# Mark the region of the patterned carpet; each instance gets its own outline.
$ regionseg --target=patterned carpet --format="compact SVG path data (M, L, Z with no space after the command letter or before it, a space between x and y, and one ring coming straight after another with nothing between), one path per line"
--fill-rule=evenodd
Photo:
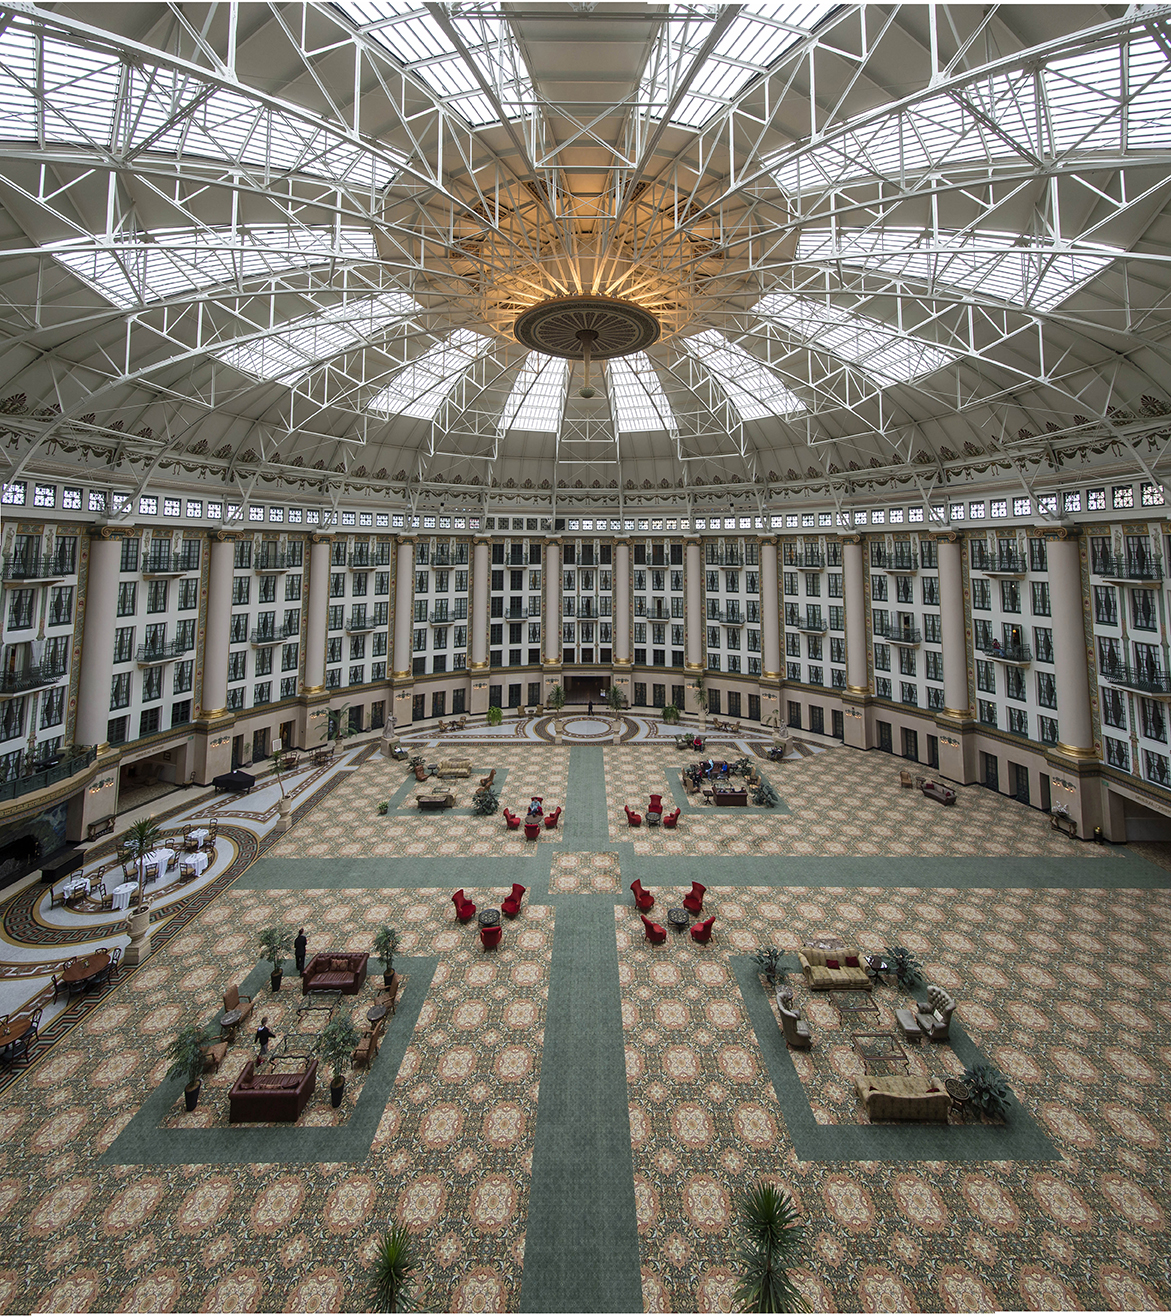
M232 884L176 926L147 962L74 1023L0 1098L0 1311L328 1311L369 1309L363 1278L380 1228L393 1217L415 1232L424 1269L419 1298L440 1311L526 1309L525 1243L536 1165L546 1009L561 937L576 937L584 909L612 909L638 1246L634 1282L646 1310L729 1310L733 1286L730 1233L735 1195L764 1174L793 1192L808 1229L796 1280L816 1310L1166 1309L1171 1303L1167 1274L1170 1006L1158 988L1171 981L1167 876L1112 848L1083 845L1052 833L1041 813L972 787L948 810L898 786L898 761L839 749L769 770L789 815L690 808L676 834L627 829L621 805L668 791L684 755L634 743L592 752L605 767L605 805L573 826L611 841L583 848L570 828L526 844L495 818L417 816L402 765L375 759L337 778L289 834L261 845L269 890ZM212 1155L196 1163L103 1164L105 1155L164 1080L166 1047L178 1025L212 1019L228 982L258 979L257 931L274 922L307 927L314 950L366 949L383 921L400 929L404 957L435 957L430 987L410 969L402 998L419 1008L368 1152L321 1161ZM1001 1070L1058 1159L916 1158L912 1125L900 1159L799 1159L789 1127L802 1106L830 1136L868 1136L854 1092L853 1020L789 975L816 1045L792 1058L800 1095L777 1096L731 962L769 941L785 949L830 932L871 952L897 941L916 952L928 979L954 992L966 1036ZM532 794L586 810L594 782L573 782L568 745L472 746L473 767L508 769L503 801L515 810ZM477 880L477 858L520 855L535 867L522 913L493 953L455 920L449 892L460 885L478 906L498 905L506 889ZM636 875L654 892L660 922L686 891L679 855L699 855L711 879L704 912L717 917L709 947L678 933L650 947L625 890ZM388 877L432 873L421 886L280 889L278 861L336 857L389 857ZM226 1149L249 1134L226 1127L226 1090L252 1050L243 1035L188 1116L178 1086L153 1139L206 1130ZM874 883L763 885L744 853L767 860L877 857ZM342 1109L330 1108L324 1078L287 1142L347 1131L370 1073L350 1073ZM256 1004L278 1034L320 1026L296 1018L297 981L288 975L278 999L261 986ZM1061 860L1102 875L1095 885L1029 887L1029 862ZM964 1067L946 1043L907 1049L912 1072L951 1075ZM886 876L901 856L935 857L935 884L905 885ZM881 985L865 1027L887 1031L908 993ZM557 1310L593 1310L587 1267L560 1300ZM379 983L376 974L346 1006L361 1021ZM956 876L984 857L995 885ZM591 1146L588 1103L581 1103L582 1149ZM593 1190L566 1179L565 1200ZM595 1265L586 1236L571 1248ZM406 788L390 816L375 810ZM582 996L584 1040L592 1001Z

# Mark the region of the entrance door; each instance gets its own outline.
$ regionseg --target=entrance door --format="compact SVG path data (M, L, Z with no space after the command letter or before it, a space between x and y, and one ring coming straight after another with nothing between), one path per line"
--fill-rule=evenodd
M832 734L835 738L844 739L844 718L842 710L832 710L831 715L831 720Z
M296 736L296 725L295 721L288 721L280 724L280 736L282 747L287 750L293 747Z
M990 789L999 791L999 781L998 758L994 755L984 753L984 777L983 784Z
M800 729L802 724L801 719L801 704L796 701L788 701L787 705L788 709L788 727Z
M1051 805L1051 781L1049 775L1042 773L1039 778L1040 790L1040 806L1044 812L1049 812Z
M1030 794L1028 769L1023 765L1010 763L1010 778L1013 788L1013 794L1017 801L1024 804L1030 804Z
M252 759L254 763L262 761L267 758L268 728L263 728L253 732L252 743Z
M818 706L810 706L809 711L809 730L815 733L824 734L824 711L822 707Z
M939 742L937 736L927 735L927 763L929 767L938 768L939 764L939 759L938 748Z
M915 762L919 762L918 739L917 730L903 728L903 757Z
M878 734L878 748L882 751L893 754L892 728L890 723L880 721L876 723Z

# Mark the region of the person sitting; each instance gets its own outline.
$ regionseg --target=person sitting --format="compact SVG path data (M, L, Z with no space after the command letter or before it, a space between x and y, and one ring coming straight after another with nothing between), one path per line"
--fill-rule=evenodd
M533 819L543 817L544 812L542 804L542 797L531 797L531 802L528 811L528 818Z
M698 735L693 738L693 748L696 750L702 750L703 746L703 741Z

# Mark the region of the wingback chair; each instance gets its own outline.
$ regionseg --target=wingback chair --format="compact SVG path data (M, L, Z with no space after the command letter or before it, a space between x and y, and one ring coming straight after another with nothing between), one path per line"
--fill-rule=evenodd
M811 1030L806 1022L802 1020L797 1012L788 1009L778 1001L778 1008L783 1032L788 1046L795 1049L809 1049L812 1044Z
M630 888L634 896L637 908L641 911L649 911L654 905L654 897L642 887L641 880L637 879L631 884Z
M917 1002L917 1020L922 1031L930 1041L948 1040L951 1016L958 1005L955 999L947 992L935 985L929 985L927 989L928 1000L924 1002Z

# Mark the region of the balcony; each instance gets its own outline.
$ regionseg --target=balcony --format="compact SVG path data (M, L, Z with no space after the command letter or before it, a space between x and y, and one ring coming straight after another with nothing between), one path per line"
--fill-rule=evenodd
M375 630L377 625L372 614L361 613L351 613L345 628L348 633L363 633Z
M436 549L432 556L430 566L435 569L448 569L454 565L454 560L449 551L445 550Z
M921 629L907 625L901 625L893 626L889 624L875 623L874 636L883 639L892 644L904 647L918 647L922 639Z
M806 550L802 553L792 555L792 560L784 562L784 567L805 570L819 570L825 568L825 558L823 553L813 550Z
M524 606L517 607L513 606L505 610L502 615L507 620L518 621L527 619L529 614ZM566 616L573 615L567 611Z
M428 621L432 624L449 625L453 619L446 608L443 609L436 609L429 614Z
M799 631L814 633L825 633L827 629L826 623L818 617L807 614L797 616L795 626Z
M1148 584L1160 581L1162 577L1161 563L1158 558L1130 555L1095 554L1092 563L1092 571L1106 580L1123 584Z
M871 569L893 574L916 574L919 569L919 562L918 557L912 554L894 554L882 552L871 555Z
M727 609L718 613L718 619L721 624L732 626L743 626L745 623L745 617L739 610ZM665 616L661 619L666 619Z
M75 570L75 554L61 554L43 555L39 554L21 554L15 557L5 557L2 572L4 586L12 587L36 583L52 583L63 579Z
M43 664L26 668L20 671L0 673L0 698L9 698L52 685L63 678L66 673L66 664Z
M282 643L291 637L299 636L299 628L288 624L279 626L257 628L252 630L250 637L250 643L257 647L270 646Z
M198 562L168 553L149 553L143 560L141 573L145 579L166 578L174 578L198 570Z
M184 653L193 650L193 643L182 639L177 639L159 644L144 644L137 647L134 660L141 666L159 665L177 659Z
M1027 571L1026 559L1020 553L1004 551L994 556L990 555L979 556L972 563L972 570L982 574L998 577L1023 577Z
M96 748L90 748L39 770L34 769L26 775L3 782L0 786L0 801L13 800L36 791L44 789L70 777L92 765L96 758Z
M272 551L258 556L255 562L254 570L259 574L277 575L288 572L290 565L287 554L283 551Z
M1111 684L1157 698L1171 699L1171 673L1166 673L1158 669L1153 670L1136 668L1129 665L1118 665L1102 669L1101 675L1104 680Z
M745 563L743 553L732 550L725 550L722 552L709 554L705 560L705 567L743 567Z
M365 570L370 568L372 564L369 552L356 552L349 554L347 566L351 569Z
M989 647L982 647L981 651L985 657L1004 662L1012 665L1027 666L1032 662L1033 658L1030 646L1022 644L994 644Z

